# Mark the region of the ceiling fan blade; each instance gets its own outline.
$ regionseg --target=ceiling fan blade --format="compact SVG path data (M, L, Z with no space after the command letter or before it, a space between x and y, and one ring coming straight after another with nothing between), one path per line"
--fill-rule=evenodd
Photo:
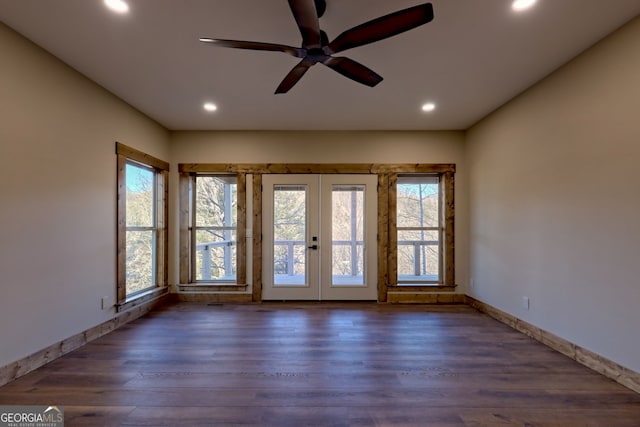
M326 0L314 0L318 18L321 18L324 14L326 10Z
M223 39L203 38L199 38L201 42L210 44L214 46L229 48L233 48L266 51L274 51L283 52L298 58L304 58L306 55L306 49L299 48L278 44L266 43L247 41L227 40Z
M304 59L290 71L280 84L276 90L274 94L279 94L288 92L302 77L308 70L312 66L317 62Z
M314 0L289 0L289 4L294 17L301 33L303 41L303 47L307 49L320 48L321 46L321 41L318 14Z
M432 21L434 16L431 2L420 5L395 12L370 21L345 31L338 36L324 49L325 53L329 55L391 37Z
M383 80L381 76L365 66L355 61L345 57L330 57L321 63L331 68L346 77L360 83L371 87L375 86Z

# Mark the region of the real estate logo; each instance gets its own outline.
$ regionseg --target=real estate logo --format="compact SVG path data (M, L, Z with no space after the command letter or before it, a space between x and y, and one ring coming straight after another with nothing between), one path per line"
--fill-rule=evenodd
M64 427L64 409L59 406L0 406L0 427Z

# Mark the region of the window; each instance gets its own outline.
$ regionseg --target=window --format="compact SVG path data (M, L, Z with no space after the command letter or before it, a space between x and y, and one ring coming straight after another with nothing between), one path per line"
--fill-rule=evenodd
M156 286L157 247L156 243L158 231L156 219L157 215L156 197L156 175L153 169L131 162L127 162L126 167L126 294L131 295L150 288Z
M389 189L388 200L388 228L382 227L379 232L383 239L388 238L388 251L385 256L383 249L381 260L387 260L388 270L383 269L380 275L382 280L386 277L389 288L394 292L431 292L435 289L445 291L455 291L455 243L454 232L455 216L454 185L455 165L442 165L432 165L430 171L410 170L389 173L386 177L380 177L380 183ZM417 169L426 168L420 164Z
M166 287L167 281L167 233L166 228L167 208L167 180L169 164L121 144L117 144L116 151L118 158L118 250L117 309L129 308L131 302L141 297L155 296L155 290Z
M423 176L399 175L396 190L397 240L397 282L401 285L430 284L441 284L442 257L440 255L443 230L441 216L440 180L438 176Z
M243 292L247 290L246 267L246 195L247 174L229 170L229 165L201 164L179 164L179 208L180 212L179 255L179 279L178 290L182 292L217 291Z
M192 192L192 223L191 227L192 243L192 275L196 282L237 282L237 177L233 175L195 175L193 179Z

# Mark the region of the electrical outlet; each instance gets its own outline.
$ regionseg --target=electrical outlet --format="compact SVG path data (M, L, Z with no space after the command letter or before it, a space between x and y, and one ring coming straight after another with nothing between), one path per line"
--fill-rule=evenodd
M108 296L104 296L102 297L101 298L101 306L102 310L108 309L110 307L109 304L109 298Z
M476 279L472 278L470 280L470 288L473 289L475 288L475 280Z
M522 299L522 306L525 310L529 310L530 308L530 301L529 297L523 296Z

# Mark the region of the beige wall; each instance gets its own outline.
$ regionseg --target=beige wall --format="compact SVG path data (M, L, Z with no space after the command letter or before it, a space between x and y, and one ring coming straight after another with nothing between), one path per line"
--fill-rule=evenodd
M356 131L350 132L266 132L176 132L172 134L171 153L173 174L171 192L177 194L177 163L453 163L457 164L456 185L456 215L459 222L456 226L456 283L466 284L467 248L467 195L463 132L377 132ZM178 210L175 202L170 206L173 229L170 247L177 248ZM177 254L169 253L173 261L170 270L171 283L178 283ZM465 292L465 287L461 286L458 292Z
M112 305L115 299L116 213L116 169L115 140L168 160L169 153L169 133L161 127L40 49L0 24L0 149L0 281L2 293L0 300L0 367L113 317L113 310L101 310L100 297L108 296Z
M640 150L640 17L471 129L467 136L470 191L470 278L474 281L470 292L479 299L630 368L640 373L640 179L638 175ZM525 310L521 302L524 295L530 298L530 311Z

